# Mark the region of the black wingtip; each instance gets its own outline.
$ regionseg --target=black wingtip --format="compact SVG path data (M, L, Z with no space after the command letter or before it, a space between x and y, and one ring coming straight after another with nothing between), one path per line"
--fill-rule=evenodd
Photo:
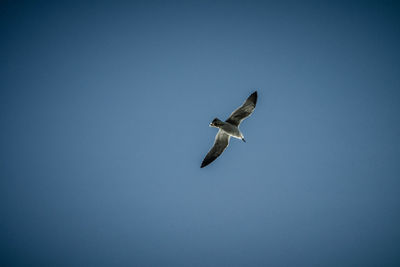
M210 164L213 160L209 161L211 160L205 160L207 159L203 160L202 164L201 164L200 168L203 168Z
M254 91L249 97L248 99L252 101L254 104L255 106L257 102L257 98L258 96L257 91Z
M203 161L200 167L201 168L205 167L207 164L206 165L205 161Z

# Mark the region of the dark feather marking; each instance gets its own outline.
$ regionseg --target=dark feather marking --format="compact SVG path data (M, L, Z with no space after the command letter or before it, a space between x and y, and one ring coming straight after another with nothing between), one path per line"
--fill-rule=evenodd
M243 104L243 105L234 111L226 121L227 122L236 126L239 126L242 120L246 118L251 115L254 110L256 106L257 100L257 91L255 91L249 96Z

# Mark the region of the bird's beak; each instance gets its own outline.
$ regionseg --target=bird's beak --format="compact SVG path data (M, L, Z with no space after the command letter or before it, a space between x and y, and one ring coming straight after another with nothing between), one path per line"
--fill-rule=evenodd
M243 137L242 140L243 142L247 142L246 141Z

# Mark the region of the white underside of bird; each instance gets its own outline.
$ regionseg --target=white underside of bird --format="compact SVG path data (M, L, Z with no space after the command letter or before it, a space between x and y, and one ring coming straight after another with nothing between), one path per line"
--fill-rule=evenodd
M218 128L224 133L232 137L239 139L244 140L244 137L239 128L239 127L236 126L226 122L222 122L223 124L222 126L218 127L211 124L208 126Z

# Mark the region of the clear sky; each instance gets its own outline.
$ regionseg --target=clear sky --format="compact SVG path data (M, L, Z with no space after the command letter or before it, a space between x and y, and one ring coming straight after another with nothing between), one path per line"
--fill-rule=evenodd
M400 258L400 4L388 1L330 1L335 3L300 1L287 2L215 1L109 2L1 1L0 9L0 266L400 266ZM226 119L254 90L258 90L258 102L254 114L240 125L247 143L234 139L222 156L204 169L200 169L201 162L213 143L217 130L207 126L215 118Z

